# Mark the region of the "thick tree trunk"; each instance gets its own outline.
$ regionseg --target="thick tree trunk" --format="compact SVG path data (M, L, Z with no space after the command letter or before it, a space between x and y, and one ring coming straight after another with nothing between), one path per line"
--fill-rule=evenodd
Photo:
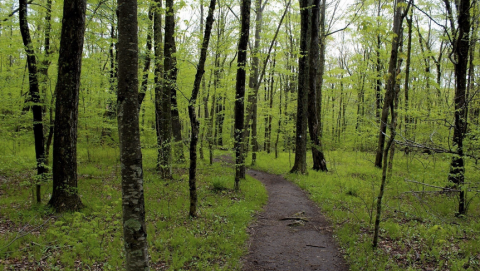
M317 86L318 72L320 64L319 61L319 17L321 9L320 8L320 0L314 0L311 10L310 25L310 43L308 53L308 91L308 126L310 138L312 142L312 149L313 169L315 170L328 171L320 140L320 123L321 121L319 113L319 99L317 98L318 92L316 88Z
M138 102L138 50L137 15L137 0L118 0L118 27L119 31L118 40L118 91L117 104L118 112L117 116L120 145L120 154L122 181L122 199L124 248L126 255L126 270L149 270L149 261L147 245L147 230L145 220L145 209L143 183L143 175L142 156L140 140Z
M465 214L466 210L465 191L463 187L465 170L464 157L463 141L465 137L467 126L467 111L466 109L468 105L466 101L467 73L468 56L470 43L470 39L469 35L471 23L470 10L470 0L460 0L458 6L457 15L458 13L458 35L454 46L455 64L454 62L456 83L455 92L455 116L453 142L456 149L456 153L453 157L450 167L449 179L457 188L461 190L459 197L459 203L458 214Z
M389 112L389 108L393 106L394 98L394 91L396 79L395 77L397 66L398 51L403 29L402 30L403 12L403 5L402 7L403 0L399 0L397 4L396 11L394 17L393 28L393 32L395 35L392 40L392 46L390 59L388 73L388 77L385 96L384 101L380 123L380 130L378 140L378 144L376 157L375 166L382 169L382 159L384 154L385 134L386 134L387 122Z
M320 140L323 132L322 111L322 97L323 79L325 71L325 61L326 39L325 19L326 15L326 0L322 0L320 11L319 25L320 29L319 38L319 63L317 77L316 94L317 102L316 100L317 106L318 126L318 136Z
M247 60L247 49L249 37L250 25L250 12L251 0L242 0L241 7L241 24L240 37L238 45L238 50L236 82L235 105L234 141L235 155L236 153L235 168L235 185L234 183L235 190L239 190L239 185L240 179L245 179L244 172L244 162L245 158L243 149L244 147L244 140L243 136L244 132L244 103L245 91L246 71L245 71Z
M192 217L196 217L197 202L196 179L196 165L197 159L196 148L198 140L198 130L199 124L196 118L195 109L196 101L203 75L205 72L205 64L207 55L207 51L211 34L211 31L214 19L213 18L214 9L215 9L216 0L211 0L208 15L206 21L205 33L202 44L200 57L191 97L189 103L188 109L191 126L190 157L189 180L190 202L190 206L189 215Z
M40 178L35 182L36 190L36 202L41 204L41 184L40 182L44 180L44 173L46 173L45 160L45 151L43 130L42 111L42 107L40 104L40 99L39 86L37 74L37 61L31 39L27 18L27 0L19 0L19 14L20 28L23 42L27 56L27 63L29 75L29 94L33 103L32 107L33 119L33 129L34 133L35 149L37 168L37 176Z
M78 106L82 55L85 27L86 0L65 0L64 4L60 48L58 64L58 75L56 89L56 100L55 121L53 155L53 192L49 203L57 212L70 211L75 211L82 207L82 203L79 196L77 181L77 140Z
M296 127L295 150L295 161L293 167L290 171L292 173L299 173L306 174L307 172L306 150L307 134L307 117L309 85L308 80L309 74L307 54L308 54L309 40L309 19L310 17L308 8L309 4L309 0L299 0L300 4L301 22L300 55L299 59L298 78L298 83L297 114Z

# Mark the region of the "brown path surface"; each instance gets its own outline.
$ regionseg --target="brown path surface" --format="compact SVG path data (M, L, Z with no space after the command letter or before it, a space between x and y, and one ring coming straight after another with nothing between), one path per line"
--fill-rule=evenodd
M257 222L250 227L250 244L249 253L244 260L244 270L332 270L348 270L348 267L332 237L331 231L328 223L318 208L299 187L280 176L249 169L248 174L262 182L268 191L269 198L263 212L259 214ZM306 218L307 221L293 219L295 217ZM282 221L287 217L291 219Z
M283 270L302 271L316 270L325 271L345 271L350 270L332 237L331 227L322 214L318 206L308 198L307 194L296 185L288 181L281 176L250 169L246 173L264 184L268 193L268 201L262 212L258 214L256 223L250 225L249 253L243 260L245 271ZM233 159L228 155L224 155L213 161L233 164Z

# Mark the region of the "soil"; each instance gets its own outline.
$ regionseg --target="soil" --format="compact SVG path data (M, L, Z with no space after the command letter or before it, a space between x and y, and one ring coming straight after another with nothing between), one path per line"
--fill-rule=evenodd
M332 236L331 226L322 214L318 206L310 200L305 192L294 184L288 181L281 176L250 169L247 173L264 184L268 193L268 201L262 212L258 214L257 221L249 227L250 236L249 253L243 260L245 271L276 270L307 270L338 271L349 270L348 266ZM223 161L232 159L229 157L222 157Z

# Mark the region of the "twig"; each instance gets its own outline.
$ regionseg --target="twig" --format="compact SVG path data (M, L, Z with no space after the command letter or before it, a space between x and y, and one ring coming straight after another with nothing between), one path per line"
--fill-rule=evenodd
M307 245L305 246L312 247L323 248L327 248L324 246L311 245Z
M20 230L17 234L14 239L13 239L6 245L0 249L0 251L2 251L9 247L12 244L17 240L27 235L36 230L41 228L49 221L53 218L56 218L54 217L50 217L40 225L30 230L29 231L22 234L23 230L25 227Z
M306 218L298 217L286 217L284 218L279 219L282 220L300 220L305 222L309 222L310 221Z

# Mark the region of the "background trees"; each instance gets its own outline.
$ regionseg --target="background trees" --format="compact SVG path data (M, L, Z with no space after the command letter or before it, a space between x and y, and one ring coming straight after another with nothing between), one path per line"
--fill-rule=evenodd
M141 148L158 152L157 170L161 172L155 179L185 179L181 171L183 148L174 149L195 136L195 127L188 122L192 112L199 123L198 136L201 158L204 149L208 147L210 164L216 151L235 148L237 152L238 180L243 177L246 153L252 151L252 164L256 162L254 155L274 150L279 158L284 153L289 155L288 167L293 171L308 172L309 154L307 148L312 149L315 169L335 169L335 159L329 161L328 153L336 151L363 153L372 166L385 164L383 142L393 135L387 130L389 110L396 108L395 145L405 156L410 166L429 157L448 160L452 166L442 170L442 176L432 184L458 196L458 214L465 214L476 195L478 146L480 106L475 85L478 74L476 38L478 34L478 3L443 1L432 3L415 3L406 17L394 24L394 13L401 1L365 1L347 6L338 1L301 1L301 7L295 2L276 0L239 3L221 0L214 14L210 47L205 52L205 70L198 88L192 88L197 72L205 22L204 1L138 1L138 62L142 73L139 118ZM53 182L49 184L44 197L52 196L51 205L62 210L76 210L82 205L77 187L77 164L92 163L96 147L118 152L120 137L114 117L117 113L120 49L115 1L72 2L77 7L84 4L84 20L75 18L76 27L69 27L71 15L62 21L60 3L43 0L28 4L28 22L31 38L24 43L22 33L26 25L20 16L24 10L14 0L0 2L0 153L3 157L0 170L5 170L15 164L41 168L46 160L53 168ZM33 130L39 142L36 147L45 149L45 155L28 158L22 154L33 150ZM55 123L53 161L48 157L53 119ZM35 67L38 80L38 91L28 86ZM249 9L255 14L255 28L246 28ZM24 110L30 107L35 110L34 126ZM67 35L76 42L66 43L62 37ZM35 53L37 64L29 66ZM80 51L82 42L84 48L82 60ZM249 88L244 87L249 74ZM318 151L326 153L324 160Z

